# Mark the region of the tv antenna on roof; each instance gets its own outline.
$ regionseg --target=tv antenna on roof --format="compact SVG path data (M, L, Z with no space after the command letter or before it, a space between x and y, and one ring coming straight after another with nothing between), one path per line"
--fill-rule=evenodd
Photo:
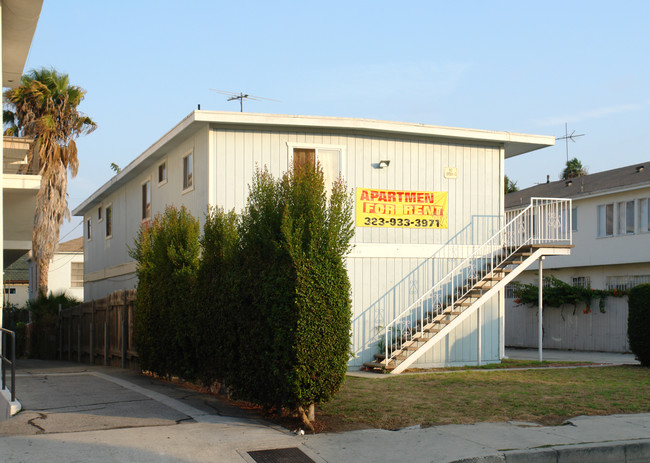
M213 89L209 89L211 90L229 97L227 101L240 100L240 112L243 112L243 100L246 99L257 101L265 100L270 101L277 102L281 102L278 100L263 97L246 94L242 92L237 93L233 92Z
M575 142L575 138L580 137L585 135L583 134L575 134L575 130L570 134L568 134L568 126L566 122L565 125L565 136L563 137L556 137L556 140L565 140L566 148L567 164L569 160L568 147L568 141L570 140L574 142Z

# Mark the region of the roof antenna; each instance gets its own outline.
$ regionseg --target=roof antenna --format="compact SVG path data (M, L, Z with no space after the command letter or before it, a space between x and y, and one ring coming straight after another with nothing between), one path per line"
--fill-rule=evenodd
M227 91L212 89L209 90L225 95L230 97L226 101L240 100L240 112L243 112L243 100L245 99L257 101L265 100L270 101L277 102L281 102L278 100L246 94L242 92L238 93Z
M567 162L568 164L569 158L568 141L570 140L574 142L575 142L575 138L580 137L585 135L583 134L575 134L575 130L570 134L568 134L568 126L566 122L565 125L565 136L563 137L556 137L556 140L565 140L566 148L566 152Z

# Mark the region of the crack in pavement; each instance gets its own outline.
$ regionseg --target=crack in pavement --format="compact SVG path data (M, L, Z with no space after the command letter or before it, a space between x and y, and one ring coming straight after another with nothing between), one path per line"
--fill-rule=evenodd
M47 419L47 415L43 413L39 413L39 416L28 420L28 424L35 427L39 430L39 433L45 433L45 429L35 423L34 424L34 420L42 419L43 420Z
M73 409L73 411L78 411L84 409L85 407L89 407L106 406L116 404L121 404L152 401L154 399L148 398L144 398L142 399L120 400L105 402L92 403L77 405L73 405L57 407L49 408L35 408L30 410L34 411L38 411L59 412L65 413L65 409Z

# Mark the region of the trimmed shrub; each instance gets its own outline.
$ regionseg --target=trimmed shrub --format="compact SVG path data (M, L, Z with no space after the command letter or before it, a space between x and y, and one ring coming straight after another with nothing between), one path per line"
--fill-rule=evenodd
M628 337L631 350L637 357L643 366L650 366L650 284L643 284L635 287L630 290L629 294L628 331Z
M201 256L198 274L197 297L193 320L190 324L197 354L199 378L204 384L210 385L217 380L231 382L230 376L238 370L231 368L238 363L238 350L237 323L241 305L238 297L240 285L239 254L239 236L238 232L239 218L233 211L226 212L221 208L211 208L206 216L203 235L200 240L201 248Z
M135 340L140 359L142 369L164 376L180 376L187 379L193 379L197 374L195 346L188 325L188 319L192 319L199 257L199 223L184 207L179 210L173 207L167 207L163 214L157 214L153 221L142 225L130 254L137 261L138 286L135 317Z
M344 379L350 352L350 326L351 312L350 285L344 263L354 231L352 219L352 201L342 180L335 183L329 201L325 192L322 170L318 168L293 170L276 181L266 170L257 172L241 222L241 306L233 317L241 321L237 329L239 344L238 374L231 379L235 392L241 397L267 406L306 407L318 402L329 400L339 389Z

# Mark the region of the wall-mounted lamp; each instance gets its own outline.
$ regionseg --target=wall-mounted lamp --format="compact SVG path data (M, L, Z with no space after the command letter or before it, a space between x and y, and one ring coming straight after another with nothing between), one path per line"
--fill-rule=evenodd
M378 168L381 169L382 169L389 166L390 164L390 160L381 160L378 164Z

